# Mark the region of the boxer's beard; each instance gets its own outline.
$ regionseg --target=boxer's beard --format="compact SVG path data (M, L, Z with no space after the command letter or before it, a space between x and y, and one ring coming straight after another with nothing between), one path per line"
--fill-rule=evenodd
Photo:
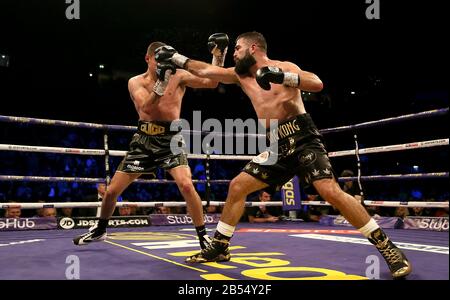
M240 75L244 75L249 73L251 67L256 64L256 61L254 57L249 52L249 50L246 50L246 54L245 55L242 59L238 59L236 62L235 68L235 72Z

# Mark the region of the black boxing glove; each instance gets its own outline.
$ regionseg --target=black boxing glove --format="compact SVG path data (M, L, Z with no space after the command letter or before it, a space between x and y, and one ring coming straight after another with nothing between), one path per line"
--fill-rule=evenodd
M213 65L222 67L224 66L224 62L228 47L229 41L227 34L223 33L216 33L211 35L208 39L208 48L209 52L213 54L213 58L212 63Z
M267 91L271 89L270 83L283 84L287 86L294 87L298 87L300 83L300 78L298 74L289 72L283 72L281 68L269 66L268 67L264 67L257 70L256 75L256 80L260 87Z
M183 68L187 62L188 58L182 55L178 54L176 50L172 47L167 45L159 47L155 50L155 59L158 63L167 62L171 62L177 66Z
M169 62L162 62L157 64L156 73L158 79L155 84L153 88L153 90L157 95L162 96L164 95L166 89L169 82L170 78L171 75L176 73L176 67L173 63Z
M169 62L162 62L157 64L156 73L158 79L161 80L166 80L166 72L170 71L169 75L172 75L176 73L176 67L173 63Z
M209 52L213 53L212 52L217 45L217 48L223 52L227 47L229 43L229 39L226 33L213 33L208 39L208 46Z

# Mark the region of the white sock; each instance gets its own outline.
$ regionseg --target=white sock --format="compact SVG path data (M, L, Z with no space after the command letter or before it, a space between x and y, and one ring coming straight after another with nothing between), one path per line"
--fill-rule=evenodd
M364 236L368 238L372 232L379 228L379 226L373 218L371 218L369 222L365 225L362 227L358 229Z
M223 235L231 238L232 237L235 230L235 227L227 224L220 221L219 220L217 227L217 231Z

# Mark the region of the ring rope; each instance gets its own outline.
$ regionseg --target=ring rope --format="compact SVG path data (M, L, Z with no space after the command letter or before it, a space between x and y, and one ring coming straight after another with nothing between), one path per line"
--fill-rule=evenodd
M75 177L57 177L35 176L28 176L6 175L0 175L0 181L13 181L36 182L67 182L90 183L105 183L105 178L97 178ZM174 180L158 179L136 179L133 183L139 183L162 184L174 184L175 182ZM226 184L231 181L227 179L217 179L215 180L210 180L211 183L218 184ZM206 180L201 180L193 179L192 182L195 183L206 183Z
M55 202L43 203L39 202L33 203L12 203L8 202L4 203L0 203L0 208L4 209L9 208L36 209L45 208L64 208L68 207L75 208L101 207L101 201L95 202ZM412 201L408 202L398 201L382 201L366 200L363 204L370 206L396 207L400 206L407 207L417 207L440 208L449 208L449 202L422 202ZM186 202L176 202L172 201L162 202L135 202L124 201L120 202L117 202L117 207L162 207L160 206L169 207L186 207ZM282 201L273 201L269 202L246 202L245 207L267 206L278 207L283 205ZM302 205L332 206L332 205L325 201L302 201ZM224 206L226 202L220 201L211 201L209 205L216 206ZM202 201L202 205L206 205L206 201Z
M395 207L417 207L440 208L449 208L449 202L428 202L408 201L410 202L402 201L383 201L369 200L365 200L363 205L370 206ZM302 201L301 204L304 205L329 206L333 206L331 204L325 201Z
M36 182L47 182L51 181L58 182L68 182L91 183L104 183L106 179L102 178L70 177L57 177L35 176L2 175L0 175L0 181L13 181ZM377 175L365 176L361 176L361 180L366 181L381 181L392 180L415 179L449 178L449 172L435 172L433 173L425 173L403 174ZM134 183L166 184L172 184L176 182L173 180L157 179L136 179ZM232 180L226 179L211 179L209 183L220 184L227 184ZM359 177L341 177L337 179L339 182L350 181L357 181ZM207 183L207 180L193 179L192 183Z
M435 116L439 116L447 114L450 108L444 108L442 109L438 109L416 113L406 115L402 115L397 117L393 117L372 121L365 122L357 124L325 129L319 130L322 134L334 133L351 130L355 130L360 129L372 127L375 125L383 125L395 123L403 121L411 120L429 117Z
M118 130L135 131L137 126L115 125L108 125L104 124L80 122L59 120L46 119L23 117L0 115L0 122L37 124L70 127L98 129ZM393 117L351 125L337 127L319 130L323 134L348 130L366 128L376 125L393 123L401 121L410 120L447 114L450 108L445 108L437 109ZM210 134L209 132L191 131L194 133ZM250 134L248 136L258 136L265 137L265 135ZM225 137L227 134L231 135L232 133L225 133Z
M99 149L92 149L70 148L58 147L36 146L23 145L5 144L0 144L0 151L38 152L45 153L73 154L80 155L87 155L100 156L105 155L105 150ZM449 145L449 139L435 139L437 140L432 140L385 146L381 146L359 149L359 154L365 154L389 152L434 147ZM251 155L209 155L209 159L220 160L250 160L255 156ZM327 153L329 157L351 156L356 154L356 150L343 150L341 151L331 152ZM118 150L109 150L110 156L125 156L126 151ZM206 159L207 154L188 154L188 159Z
M39 202L33 203L0 203L0 208L6 209L7 208L37 209L44 208L64 208L68 207L75 208L101 207L101 201L96 202L53 202L43 203ZM117 202L116 207L160 207L162 206L167 207L186 207L187 204L184 201L180 202L169 201L165 202L135 202L124 201L120 202ZM267 206L282 206L282 201L272 201L270 202L246 202L245 205L246 207ZM211 201L209 205L216 206L224 206L226 202L220 201ZM206 201L202 201L202 205L206 205Z

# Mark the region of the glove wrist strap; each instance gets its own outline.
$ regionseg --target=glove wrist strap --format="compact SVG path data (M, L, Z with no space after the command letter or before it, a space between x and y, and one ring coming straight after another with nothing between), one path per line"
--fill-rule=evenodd
M172 56L171 60L173 63L179 67L184 68L185 65L189 58L180 54L176 53Z
M153 92L159 96L163 96L166 88L167 88L168 82L169 81L165 81L157 80L153 88Z
M300 82L300 78L298 74L297 73L285 72L284 75L283 85L289 86L292 87L299 87Z
M222 56L213 56L212 63L212 65L220 67L223 67L224 66L224 62L225 58L222 54Z
M213 53L212 64L212 65L222 67L224 67L224 63L227 51L227 48L226 48L222 51L220 51L220 55L214 55Z

